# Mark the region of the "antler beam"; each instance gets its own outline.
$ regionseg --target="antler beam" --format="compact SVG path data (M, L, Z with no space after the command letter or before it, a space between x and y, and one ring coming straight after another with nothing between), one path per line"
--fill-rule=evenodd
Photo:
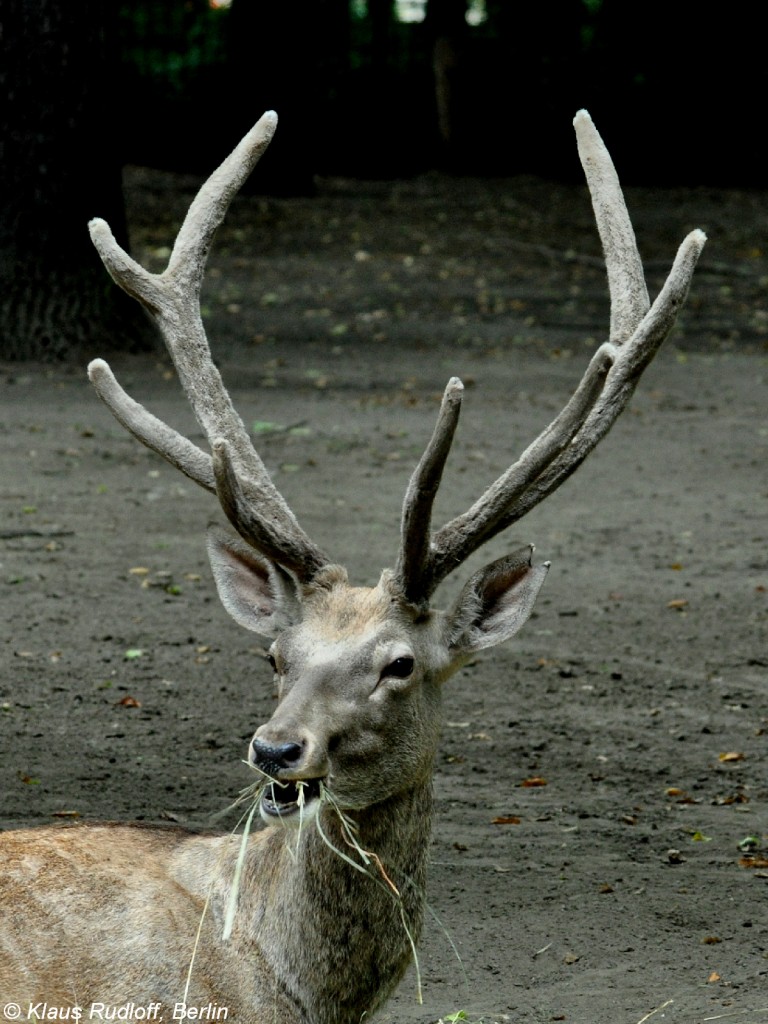
M241 535L268 557L294 572L301 581L308 581L329 559L302 530L289 506L274 485L230 399L211 356L200 312L200 292L209 248L231 202L271 140L278 122L275 113L267 112L202 187L191 206L179 232L165 272L151 275L119 246L106 222L95 218L89 226L92 239L110 275L121 288L142 303L159 328L196 417L217 457L213 458L142 407L125 393L103 359L89 364L89 376L97 392L116 417L137 438L206 489L217 494L227 516Z
M440 582L482 544L518 520L567 479L605 435L628 402L641 375L672 328L706 239L701 231L693 231L682 243L664 287L651 306L631 222L612 160L586 111L579 111L574 121L580 158L584 169L605 256L611 305L609 340L598 348L574 394L558 416L468 510L432 533L432 508L458 422L463 391L460 380L453 378L446 388L435 431L411 479L403 506L401 545L394 576L405 598L416 606L425 605ZM119 247L105 221L91 221L91 237L114 281L143 304L159 327L182 384L213 453L209 455L126 395L104 360L92 361L88 371L96 390L120 422L139 439L203 487L216 494L228 518L247 542L306 583L330 560L308 537L267 473L213 363L200 314L200 291L210 243L232 200L268 144L276 127L276 114L267 112L199 191L180 230L165 272L151 275Z
M584 169L605 257L611 303L610 340L597 350L575 392L565 408L500 478L464 513L430 535L431 505L448 451L441 445L441 460L431 460L426 453L411 479L403 512L401 554L398 563L398 581L408 601L424 605L442 580L485 542L517 521L561 484L577 468L608 431L629 400L642 373L672 329L707 237L699 229L689 234L680 247L665 285L651 307L633 230L613 162L588 113L582 109L574 120L580 158ZM437 429L449 446L456 425L441 431L442 410ZM436 444L434 436L427 453Z

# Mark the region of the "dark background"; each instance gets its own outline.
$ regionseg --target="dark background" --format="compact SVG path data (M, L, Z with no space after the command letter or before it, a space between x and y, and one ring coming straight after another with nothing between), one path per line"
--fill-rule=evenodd
M231 7L215 7L216 0L118 3L114 0L5 0L0 10L0 328L0 359L70 358L89 348L96 324L114 348L148 349L154 342L138 312L109 285L83 227L94 214L107 218L120 239L126 242L120 168L129 164L193 173L209 172L265 108L277 109L282 124L252 186L272 195L312 195L319 175L380 179L414 176L435 169L454 175L495 176L534 174L561 181L582 180L568 125L576 109L586 106L609 141L624 184L763 187L763 166L755 147L756 110L766 93L761 31L752 5L704 5L687 0L553 0L531 3L496 0L411 0L420 21L403 21L403 4L390 0L233 0Z

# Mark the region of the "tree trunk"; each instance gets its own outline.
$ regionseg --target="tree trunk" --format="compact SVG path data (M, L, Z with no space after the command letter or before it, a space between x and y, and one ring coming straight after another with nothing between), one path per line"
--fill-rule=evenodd
M111 0L5 0L0 17L0 89L3 99L0 116L0 189L0 359L58 359L76 355L95 355L109 348L146 348L152 342L149 328L135 307L109 280L90 242L86 224L92 216L103 216L125 241L125 228L119 164L113 143L115 115L111 70L116 63L108 52L108 25L113 8Z
M467 5L466 0L430 0L427 9L426 23L432 39L432 59L438 132L445 156L450 164L461 161L460 149L463 139L461 74L467 33L466 13Z

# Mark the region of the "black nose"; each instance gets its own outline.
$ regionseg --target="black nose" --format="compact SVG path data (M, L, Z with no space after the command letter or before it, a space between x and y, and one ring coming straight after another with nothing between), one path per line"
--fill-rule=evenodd
M303 752L303 745L295 742L288 742L277 745L269 744L255 737L251 743L253 763L268 775L277 775L281 770L295 767L301 759Z

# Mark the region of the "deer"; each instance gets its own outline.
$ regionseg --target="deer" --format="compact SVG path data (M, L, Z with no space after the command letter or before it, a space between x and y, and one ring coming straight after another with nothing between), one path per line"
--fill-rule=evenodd
M218 499L230 528L209 527L206 544L220 602L237 623L271 641L268 657L278 689L273 715L254 732L246 756L257 780L248 791L250 811L244 835L199 832L172 826L91 823L12 830L0 835L0 996L20 1007L21 1019L39 1019L51 1008L76 1020L99 1007L142 1007L145 1019L224 1019L252 1024L356 1024L385 1004L415 957L423 920L429 842L433 816L432 780L440 733L442 686L463 664L514 636L530 616L550 563L535 563L531 544L474 571L447 610L432 606L436 589L480 547L522 518L573 473L611 428L676 320L706 238L698 229L684 238L660 293L651 305L632 225L612 160L587 111L580 111L573 122L605 258L610 299L610 329L561 412L467 511L433 530L432 507L458 423L464 386L454 377L445 388L433 432L410 479L403 502L399 553L374 586L358 586L307 534L266 470L213 362L200 311L200 289L214 232L276 130L276 114L267 112L203 185L182 223L165 272L151 274L121 249L104 220L90 222L92 241L113 280L142 304L159 328L210 451L204 451L126 394L106 362L96 358L87 370L98 395L128 432ZM249 829L256 812L264 827Z

